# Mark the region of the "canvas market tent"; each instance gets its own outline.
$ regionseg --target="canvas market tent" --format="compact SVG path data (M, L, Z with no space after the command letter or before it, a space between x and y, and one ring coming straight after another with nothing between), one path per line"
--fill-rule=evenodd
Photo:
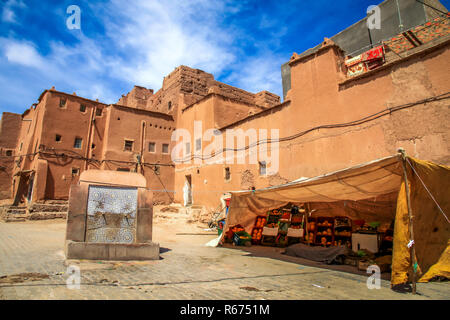
M362 219L369 221L391 222L395 217L391 285L402 284L411 280L411 255L408 246L411 239L409 228L409 217L402 156L399 154L313 178L258 190L250 191L232 192L230 207L224 230L239 223L250 234L257 215L265 215L268 210L277 209L289 203L309 203L312 210L317 209L311 216L347 216L353 219ZM448 214L450 207L450 167L436 164L406 156L405 166L408 180L411 212L413 217L413 230L417 273L416 278L420 282L426 282L437 276L450 277L450 224L448 220Z

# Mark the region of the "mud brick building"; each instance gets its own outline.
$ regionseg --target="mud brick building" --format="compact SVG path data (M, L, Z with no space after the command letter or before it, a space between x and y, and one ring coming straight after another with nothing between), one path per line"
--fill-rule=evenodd
M154 191L154 203L178 203L204 206L206 211L218 207L220 195L228 191L256 189L288 182L304 177L311 177L394 154L399 146L405 148L409 155L446 165L450 165L450 15L437 15L423 4L418 6L416 1L400 1L407 10L420 10L410 17L420 17L420 21L404 18L409 25L404 30L398 31L398 21L390 21L395 28L372 43L349 44L344 37L352 38L352 31L359 23L302 54L294 54L282 68L284 100L270 92L251 93L215 80L212 74L182 65L164 78L162 87L158 92L137 85L115 104L109 105L52 89L43 92L35 105L20 115L4 113L1 121L0 138L0 198L12 198L17 203L37 202L52 199L67 199L71 184L77 183L81 172L90 168L139 172L146 176L148 188ZM214 138L204 139L209 129L226 141L230 129L234 134L231 140L244 138L245 144L241 160L219 161L224 151L209 148ZM250 157L261 150L279 160L275 173L269 170L273 163L264 160L250 161ZM171 139L178 128L189 134L189 141ZM259 143L255 146L250 143L251 130L256 131ZM172 158L171 154L181 141L183 149ZM388 10L394 1L388 0L379 5ZM260 136L261 130L266 130L267 136ZM278 136L272 136L272 130L277 130ZM440 5L438 1L433 1L434 6Z
M196 103L182 110L177 126L188 129L192 134L194 145L194 121L202 121L204 134L207 128L216 127L225 137L230 129L237 130L249 140L252 130L267 130L269 139L271 129L279 129L278 158L278 171L274 174L268 174L268 163L249 164L251 150L267 149L270 155L270 144L264 144L244 150L245 156L243 163L213 163L217 157L202 154L208 160L196 165L194 156L181 157L192 161L176 163L175 186L177 202L183 202L183 187L187 180L192 190L192 202L213 208L217 206L219 197L226 191L257 189L289 182L304 177L312 177L394 154L402 147L412 156L446 165L450 165L450 73L450 19L448 15L434 18L409 30L412 36L408 33L396 35L355 55L351 56L330 39L326 39L316 49L301 55L294 53L289 62L290 74L289 85L284 102L234 122L228 122L218 110L223 103L225 109L235 106L237 102L228 100L219 94L210 94ZM362 67L360 74L351 74L347 65L351 59L360 59ZM372 61L364 58L378 49L382 51L382 56ZM258 137L259 141L264 141L264 137ZM419 42L412 41L414 36ZM370 70L367 66L376 66Z
M161 89L155 95L152 90L136 86L115 104L109 105L53 89L45 90L40 96L37 103L33 105L21 115L5 113L2 118L1 137L0 144L2 149L1 196L4 199L12 198L16 204L35 201L67 199L71 184L78 183L80 173L89 169L100 169L139 172L147 178L149 189L154 190L154 203L169 203L174 201L174 180L175 170L170 155L173 145L171 138L173 132L176 128L176 120L179 106L191 105L209 94L211 87L217 87L220 93L228 98L243 101L244 105L233 109L232 120L246 117L250 114L258 112L279 102L279 96L264 92L255 95L234 87L215 81L211 74L181 65L165 78Z

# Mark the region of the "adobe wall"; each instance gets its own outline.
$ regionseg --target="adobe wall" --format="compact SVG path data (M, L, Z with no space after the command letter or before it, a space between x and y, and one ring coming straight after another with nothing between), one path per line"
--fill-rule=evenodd
M46 160L48 164L47 173L45 199L68 199L69 190L71 185L77 183L79 178L80 173L87 169L85 160L71 158L74 157L86 158L91 157L100 159L100 155L96 151L102 149L104 130L106 119L105 111L106 105L99 103L95 103L89 100L79 97L53 91L49 91L46 95L45 111L42 123L43 124L40 141L41 150L46 154L41 154L40 158ZM81 149L74 147L75 138L82 138ZM73 157L54 157L52 153L62 154L63 153ZM60 107L60 99L66 99L66 106ZM79 174L72 174L72 169L79 169ZM80 111L80 105L87 106L85 111ZM96 115L96 109L102 109L101 115ZM56 134L61 137L60 141L56 141ZM96 120L91 124L93 118Z
M280 103L280 98L276 95L267 91L262 91L256 94L251 93L215 80L213 75L198 69L194 69L183 65L178 67L172 72L164 78L162 88L153 95L153 90L135 86L127 95L118 100L118 104L135 108L164 113L172 115L177 122L178 109L193 105L207 96L212 91L246 106L244 109L256 107L260 109L269 107ZM226 117L232 122L240 119L239 116L234 118L231 114ZM246 113L248 110L241 110Z
M398 8L400 9L400 15L402 19L403 30L407 30L442 15L438 12L429 6L436 8L444 12L448 11L439 0L425 0L421 1L411 0L386 0L379 4L381 21L381 29L368 30L367 25L367 16L333 36L326 35L337 44L348 54L354 56L359 54L371 47L371 43L377 45L383 40L390 38L401 33ZM283 96L286 100L287 91L291 88L291 76L289 63L284 63L281 68L281 72L283 88ZM317 51L321 46L320 44L305 51L302 55L306 55ZM428 6L420 2L428 4Z
M52 90L45 90L39 99L39 103L28 110L22 115L24 121L19 135L18 144L22 144L21 154L29 154L19 159L20 165L14 169L14 173L22 172L22 178L16 175L12 182L17 201L23 201L28 191L28 186L34 175L33 201L48 199L67 199L71 185L77 184L81 173L88 169L127 169L141 172L149 182L149 188L156 190L154 198L156 203L167 203L172 201L170 194L173 190L174 170L170 160L170 136L175 128L172 116L133 108L106 105L99 102ZM136 154L143 152L142 162L150 164L136 169ZM133 151L124 151L124 139L134 140ZM148 141L156 142L156 152L149 152ZM82 138L81 148L74 148L75 138ZM162 143L169 144L168 154L162 153ZM60 98L67 99L64 107L60 106ZM141 126L144 120L145 124L144 132ZM85 110L80 109L81 104L85 106ZM101 114L96 113L101 109Z
M233 100L226 98L228 97L219 96L215 99L214 118L215 128L221 128L237 121L244 118L262 111L262 109L253 105L246 104Z
M174 169L171 163L170 152L172 149L172 144L170 140L172 133L175 128L175 124L171 116L113 105L108 109L108 127L105 133L106 138L106 143L102 153L102 159L117 161L107 161L103 163L101 168L107 170L115 170L119 169L124 170L136 171L143 174L147 180L147 187L153 191L153 200L157 203L170 203L173 197ZM132 151L124 150L125 144L125 140L133 141L133 147ZM143 156L141 162L147 164L141 167L134 164L137 160L136 156L142 153ZM169 153L165 154L162 151L162 144L169 144ZM149 142L155 143L155 152L149 151Z
M312 177L394 154L399 147L404 147L408 155L442 164L450 165L449 141L450 137L450 124L449 100L422 103L358 125L336 128L315 129L297 138L280 143L279 172L276 176L259 176L259 165L229 165L231 172L231 181L224 181L224 169L227 164L217 164L201 167L191 165L177 166L177 175L181 172L183 176L191 174L194 187L194 203L202 204L212 208L217 207L220 195L225 191L247 189L251 186L258 188L294 180L303 177ZM345 70L341 68L343 57L341 52L336 46L326 45L314 55L301 59L297 62L291 62L292 88L288 94L291 103L276 108L265 116L256 115L227 128L242 129L279 129L280 137L287 137L319 126L346 123L360 119L388 108L413 102L446 93L450 91L450 77L448 73L450 60L449 42L443 45L388 66L363 77L346 81ZM182 201L182 179L178 178L175 187L178 200Z
M132 90L126 95L122 95L122 96L117 103L117 104L131 107L141 109L145 109L147 104L148 99L153 95L153 91L152 89L148 89L140 86L134 86Z
M20 159L20 166L15 169L15 173L33 171L34 178L32 201L48 199L67 199L70 185L78 182L78 174L86 169L86 162L81 159L73 159L73 157L84 158L94 156L90 153L98 147L102 148L103 133L105 123L103 115L97 116L91 135L93 144L89 144L89 123L95 108L106 108L104 104L61 92L56 91L52 88L43 92L37 105L33 106L23 114L23 124L18 143L22 148L19 154L29 154ZM14 178L15 192L18 199L23 197L26 192L27 186L20 186L28 183L27 179L20 179L18 175ZM75 136L82 138L82 149L74 149ZM60 98L66 99L65 107L60 107ZM72 168L80 169L77 175L72 175ZM81 103L87 107L85 111L80 110ZM56 135L60 135L60 141L56 141Z
M38 158L37 153L39 150L40 140L43 127L43 116L45 111L46 95L40 97L38 104L35 104L22 114L22 124L16 152L21 155L17 160L17 164L14 168L14 175L12 183L13 187L13 193L16 204L24 200L28 191L28 185L26 184L31 173L27 173L23 178L20 173L23 172L30 172L31 170L35 170Z
M20 133L22 121L21 115L19 114L4 112L2 115L0 122L0 200L12 198L12 180L15 156L17 155L16 151L17 143ZM7 151L11 152L11 155L7 154Z

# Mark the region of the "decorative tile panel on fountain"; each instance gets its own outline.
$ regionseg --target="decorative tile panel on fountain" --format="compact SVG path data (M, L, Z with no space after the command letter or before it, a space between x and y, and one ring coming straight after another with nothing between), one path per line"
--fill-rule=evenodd
M65 252L67 259L114 260L150 260L159 259L159 244L152 242L152 220L153 216L152 199L152 192L146 189L146 180L143 175L136 173L100 170L89 170L82 173L80 177L80 183L71 187L69 199L69 208L67 222Z

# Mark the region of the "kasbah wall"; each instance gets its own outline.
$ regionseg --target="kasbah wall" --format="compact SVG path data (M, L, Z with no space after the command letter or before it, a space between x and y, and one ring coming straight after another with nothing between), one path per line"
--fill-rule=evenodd
M226 192L277 185L303 177L312 177L394 154L402 146L410 156L446 165L450 164L449 141L450 38L448 34L400 55L386 52L386 64L359 76L349 78L346 74L345 55L337 45L326 39L318 51L306 56L293 55L290 60L291 72L291 88L282 104L278 96L266 91L253 94L214 80L213 75L197 69L181 66L164 78L162 88L155 93L150 89L136 86L115 104L110 105L50 89L43 92L38 102L21 115L4 113L1 121L0 144L2 155L0 159L1 197L24 201L41 201L51 199L67 199L70 185L77 183L79 174L87 169L124 170L140 172L146 177L149 189L153 190L155 203L184 202L183 189L188 178L192 189L192 204L205 206L210 211L220 204L219 198ZM201 150L197 151L194 121L202 121L201 136L208 129L216 129L226 141L227 129L242 130L243 135L250 130L265 130L278 129L281 140L279 147L279 171L271 175L261 173L259 163L249 164L248 149L243 163L180 162L171 160L171 152L180 141L172 141L171 136L178 129L185 129L190 135L190 154L175 155L176 161L205 150L210 142L202 141ZM338 127L322 127L326 125L349 123L397 106L407 106L360 123ZM81 145L75 146L75 138L81 139ZM12 157L5 154L7 149L12 151ZM261 144L263 148L271 149L269 144ZM434 98L425 103L420 100ZM217 159L213 152L209 158Z
M260 174L258 164L195 164L195 159L188 163L177 164L175 178L176 200L182 202L182 188L188 175L192 181L193 202L214 208L218 203L217 199L226 191L257 189L284 183L304 177L312 177L391 155L396 154L399 147L403 147L409 155L449 166L450 119L449 114L450 64L449 35L446 36L410 51L399 58L393 52L387 53L384 66L357 77L347 78L344 63L345 56L338 46L326 39L318 52L301 58L295 53L291 60L291 88L284 103L227 126L218 124L221 120L220 109L231 103L218 95L209 95L192 107L182 111L178 125L193 132L193 120L204 122L203 133L214 124L225 137L227 129L242 130L244 134L253 129L279 129L279 138L289 137L313 128L325 125L348 123L393 107L411 104L411 106L359 124L337 128L318 128L296 138L279 143L279 172L270 176ZM442 100L417 103L421 100L441 96ZM231 173L229 179L225 179L225 171L228 167ZM248 151L245 162L250 163ZM195 144L194 137L190 145Z

